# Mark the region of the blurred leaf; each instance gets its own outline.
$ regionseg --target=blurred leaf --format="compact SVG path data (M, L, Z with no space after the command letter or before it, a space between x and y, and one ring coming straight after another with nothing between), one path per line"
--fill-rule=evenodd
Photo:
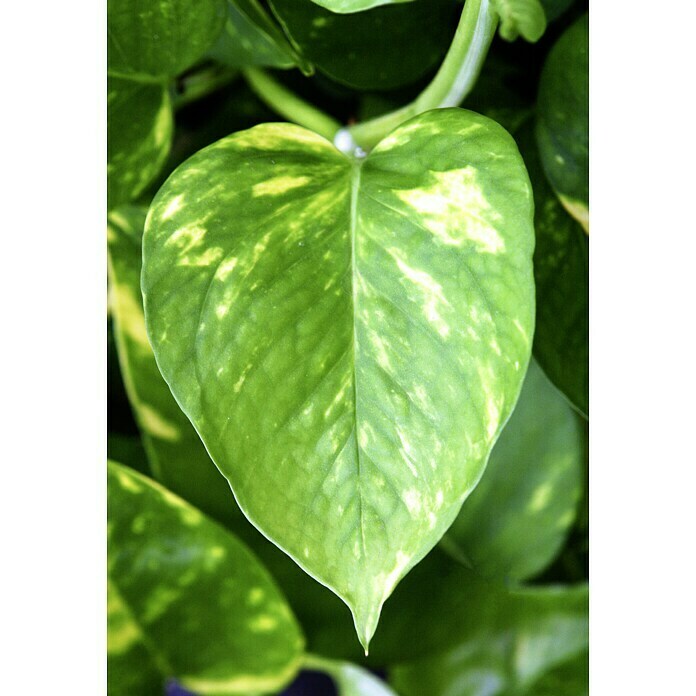
M528 696L587 696L589 692L589 652L584 652L544 674L528 691Z
M332 660L308 655L305 660L305 668L314 671L320 671L328 675L333 679L338 696L397 696L385 682L367 670L349 662Z
M525 40L533 43L539 40L546 30L546 18L543 4L538 0L491 0L493 6L500 17L499 33L502 38L508 41L513 41L521 35Z
M157 672L162 686L166 677L174 677L188 688L206 696L280 689L295 675L300 666L303 643L302 633L283 597L265 569L241 543L181 499L145 477L115 463L108 464L108 564L109 620L108 647L110 696L158 693L153 688ZM150 689L135 688L136 674Z
M585 230L589 232L589 19L586 13L564 33L553 47L546 61L539 83L537 137L542 163L548 179L568 212L581 223Z
M226 14L226 0L107 0L107 32L108 68L111 73L123 77L128 76L142 80L172 77L190 67L201 58L222 31Z
M575 0L540 0L544 10L547 22L550 23L556 20L572 6Z
M504 595L493 593L476 595L475 601L469 601L469 615L465 618L469 630L460 633L460 637L455 646L441 654L400 665L390 671L390 681L400 696L509 696L541 696L545 694L560 696L582 693L574 691L537 691L536 686L542 679L540 689L551 684L549 672L561 666L566 670L568 661L585 654L588 644L588 594L586 586L568 588L556 587L526 589Z
M228 15L224 29L213 46L208 52L209 56L227 65L235 67L260 66L287 68L300 65L306 73L311 73L311 66L299 56L281 30L275 24L257 0L228 0L227 5Z
M589 287L588 264L589 241L581 226L564 209L548 183L540 164L532 132L527 128L520 132L518 140L534 189L536 246L534 256L537 308L534 344L534 355L547 376L586 418L589 413Z
M507 588L502 581L486 581L453 560L437 547L404 578L383 610L380 626L371 644L369 657L365 659L348 630L342 625L326 624L315 630L309 648L313 652L333 658L362 663L376 668L416 661L452 650L463 643L496 641L498 635L507 633L506 617L510 617L530 635L530 649L543 635L535 637L547 624L567 625L569 639L576 637L582 649L586 644L587 587L583 585L566 589L556 586ZM546 617L541 624L537 622L537 616ZM555 609L568 615L562 618Z
M530 352L533 314L531 190L516 144L500 126L480 115L458 109L439 109L420 115L394 131L359 166L352 163L323 138L291 124L266 124L231 136L191 158L170 177L151 205L145 234L142 284L148 329L160 368L220 469L226 474L247 517L314 577L332 589L352 608L361 642L366 646L377 625L381 608L402 576L439 540L479 478L497 434L517 400Z
M226 480L215 467L193 427L174 399L157 366L146 332L140 287L141 248L146 209L133 206L125 206L111 212L108 217L108 240L110 288L119 358L128 394L151 464L154 475L169 488L212 516L226 522L243 519Z
M109 433L107 436L107 457L112 460L123 462L132 469L147 475L151 474L148 458L140 438L131 436Z
M133 81L108 77L107 115L107 196L109 209L135 199L157 175L164 164L171 144L173 129L173 116L168 88L164 85L139 83Z
M288 34L303 55L322 72L338 82L360 89L389 89L416 81L436 65L444 55L453 36L455 28L456 6L451 0L418 0L404 4L390 5L352 14L337 14L315 4L310 0L270 0L271 7Z
M467 563L483 576L503 576L510 580L521 580L535 575L551 562L561 547L573 522L582 490L582 437L576 415L555 387L551 385L538 366L532 360L517 406L494 448L482 479L464 504L461 511L443 540Z

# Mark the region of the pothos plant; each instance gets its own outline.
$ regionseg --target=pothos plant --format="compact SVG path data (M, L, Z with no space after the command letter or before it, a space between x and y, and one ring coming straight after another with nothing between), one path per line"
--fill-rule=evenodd
M334 685L297 683L287 693L438 695L579 695L587 692L587 468L588 24L585 5L568 0L319 0L108 0L108 232L111 336L119 364L111 363L108 486L108 693L150 696L174 688L212 695L279 693L306 671L328 674Z

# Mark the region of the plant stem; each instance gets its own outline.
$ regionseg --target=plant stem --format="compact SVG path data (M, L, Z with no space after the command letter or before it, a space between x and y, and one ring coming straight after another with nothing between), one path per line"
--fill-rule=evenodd
M320 671L332 675L340 664L338 661L311 654L312 653L305 653L303 660L303 667L312 671Z
M341 126L339 122L297 96L260 69L248 68L243 71L244 76L251 88L260 99L281 116L297 124L307 128L332 141L336 133L340 130Z
M347 130L356 146L365 149L371 148L401 123L421 113L432 109L459 105L473 87L477 78L494 35L498 19L488 0L466 0L453 41L440 68L430 84L425 89L413 102L392 112L371 120L351 126Z

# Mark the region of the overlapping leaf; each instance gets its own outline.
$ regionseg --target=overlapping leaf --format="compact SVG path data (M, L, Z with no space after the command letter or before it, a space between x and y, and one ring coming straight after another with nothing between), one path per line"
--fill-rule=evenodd
M447 548L453 548L454 555L484 576L503 576L512 580L521 580L537 574L553 559L561 546L574 519L582 489L582 440L577 416L535 363L531 362L520 398L514 412L494 448L484 475L476 488L465 502L460 513L445 537Z
M589 19L586 13L565 32L554 46L547 59L540 79L538 101L537 138L543 166L548 178L563 204L572 216L580 222L585 230L589 232Z
M349 662L329 660L322 658L314 658L310 655L307 660L306 665L309 670L323 672L332 678L336 688L337 696L397 696L386 683L367 670Z
M303 643L301 632L282 595L254 556L230 534L203 516L199 511L145 477L115 463L109 463L108 475L109 693L125 695L158 693L166 678L174 677L196 693L216 695L277 690L290 680L299 667Z
M147 84L111 77L108 81L107 114L108 119L107 162L107 195L109 208L113 208L136 198L158 174L165 161L171 145L173 130L173 117L168 88L162 84Z
M583 667L588 645L588 593L586 585L569 588L532 588L507 594L483 589L468 603L469 614L465 619L468 629L451 649L438 655L418 659L390 670L390 679L400 696L450 696L547 696L581 696L587 687L587 672ZM564 680L557 691L549 691L553 684L559 685L559 678Z
M381 5L396 4L408 2L412 2L415 0L311 0L316 4L321 6L333 12L340 13L350 13L357 12L373 8Z
M441 60L454 33L454 19L459 8L450 0L417 0L403 4L391 4L352 14L338 14L322 7L309 0L271 0L270 4L276 16L301 53L322 72L338 82L361 89L388 89L413 82L422 76Z
M307 73L311 72L311 66L300 57L279 28L271 19L257 0L227 0L227 18L224 29L207 55L233 67L264 66L279 68L288 68L298 65Z
M108 0L107 6L108 52L108 66L111 73L120 76L149 81L174 76L193 65L208 50L222 30L226 15L226 0Z
M315 134L288 124L268 124L230 136L194 156L172 175L151 206L145 233L143 284L148 331L163 375L234 490L238 502L253 523L352 608L361 642L366 645L374 631L382 604L405 573L439 540L481 475L491 447L517 398L529 356L533 323L531 193L524 165L510 136L489 119L457 108L425 113L397 129L362 162L352 162Z
M125 206L110 212L108 219L108 235L110 290L119 358L131 405L143 438L154 475L169 488L217 519L228 522L241 516L225 478L220 475L191 424L179 407L159 371L147 336L140 287L142 237L146 212L143 207Z
M581 226L568 214L555 195L544 175L531 131L524 128L518 138L533 184L535 204L535 221L536 243L534 262L537 302L536 328L534 340L534 354L540 365L550 379L567 397L580 413L587 417L589 413L589 282L588 265L589 241Z

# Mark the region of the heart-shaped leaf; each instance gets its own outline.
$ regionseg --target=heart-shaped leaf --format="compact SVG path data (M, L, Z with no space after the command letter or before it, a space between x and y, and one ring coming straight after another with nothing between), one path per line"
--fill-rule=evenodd
M544 569L560 549L574 519L582 489L582 439L577 416L554 386L550 383L536 363L532 360L517 406L494 448L485 472L477 487L465 502L460 513L443 540L456 556L485 576L503 576L510 580L521 580L532 576Z
M107 0L107 32L108 68L112 74L147 80L174 76L193 65L210 47L222 30L226 16L226 0Z
M164 164L170 149L173 132L173 117L168 88L160 84L144 84L129 80L108 77L107 113L108 117L107 162L107 191L108 207L112 208L135 199L157 175Z
M461 10L450 0L417 0L404 4L392 4L353 14L338 14L319 6L310 0L271 0L270 5L281 24L302 55L316 66L318 70L340 83L359 89L389 89L413 82L424 75L442 59L454 33L456 22L452 21Z
M174 677L201 695L264 692L282 688L298 670L304 643L301 632L281 593L255 557L230 534L203 516L200 512L149 479L113 462L108 467L108 628L109 694L129 696L161 692L165 679Z
M585 230L589 232L589 19L586 13L563 34L554 46L545 63L539 83L537 137L543 167L550 182L568 212L581 223Z
M366 646L376 627L381 607L402 576L438 542L481 475L491 448L516 401L530 354L534 308L531 258L533 242L531 190L524 165L512 138L492 120L458 108L423 113L395 130L363 161L351 161L320 136L290 124L267 124L232 135L192 157L174 173L152 203L146 225L142 282L148 331L160 369L217 464L230 481L239 505L256 526L352 608L360 640Z

